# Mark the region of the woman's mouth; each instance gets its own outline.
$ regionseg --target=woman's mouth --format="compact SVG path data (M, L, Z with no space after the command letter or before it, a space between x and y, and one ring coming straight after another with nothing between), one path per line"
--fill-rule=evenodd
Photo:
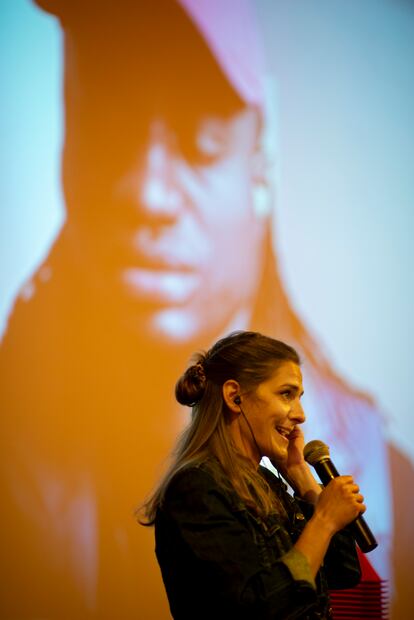
M277 426L276 425L275 429L282 437L288 441L289 441L290 433L291 435L292 429L290 428L288 429L283 427Z

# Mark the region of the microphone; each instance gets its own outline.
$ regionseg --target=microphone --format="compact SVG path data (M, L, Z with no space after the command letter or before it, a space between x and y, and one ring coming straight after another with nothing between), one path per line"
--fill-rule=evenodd
M314 467L324 487L334 478L340 476L330 458L329 447L320 440L313 440L306 444L304 448L304 457L307 462ZM350 523L348 527L352 534L356 542L363 553L367 553L376 548L378 544L364 518L360 515L355 520Z

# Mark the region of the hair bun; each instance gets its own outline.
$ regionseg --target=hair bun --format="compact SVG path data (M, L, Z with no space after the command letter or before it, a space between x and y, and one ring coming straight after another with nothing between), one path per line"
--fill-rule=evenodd
M203 361L200 359L198 362L190 366L184 373L177 382L175 389L175 395L178 402L184 405L191 406L197 403L202 397L205 390L206 379Z

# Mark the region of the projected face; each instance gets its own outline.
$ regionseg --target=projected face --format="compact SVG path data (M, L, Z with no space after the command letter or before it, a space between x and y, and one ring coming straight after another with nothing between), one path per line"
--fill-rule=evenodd
M185 83L172 89L164 89L162 79L151 83L148 99L142 101L141 92L130 89L123 99L115 85L112 95L98 80L86 82L81 98L74 103L69 100L64 167L65 192L69 211L68 225L72 228L80 256L94 286L100 289L108 303L123 314L123 320L147 338L184 344L201 336L214 335L228 329L246 327L260 276L264 225L253 209L252 193L258 172L259 156L257 150L259 120L257 110L242 106L216 68L213 78L206 76L204 84L190 84L193 76L185 76Z
M177 137L161 118L150 124L150 138L142 160L121 178L114 189L115 196L133 204L137 219L125 234L123 250L128 252L115 277L124 294L140 306L140 319L145 311L147 325L154 334L179 340L190 338L201 332L223 329L242 308L247 314L259 277L261 228L252 208L252 160L257 133L257 119L253 110L245 110L226 120L207 116L200 121L189 148L177 145Z

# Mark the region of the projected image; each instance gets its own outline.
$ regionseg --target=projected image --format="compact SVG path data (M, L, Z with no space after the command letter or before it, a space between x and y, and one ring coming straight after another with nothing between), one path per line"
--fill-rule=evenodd
M392 485L392 464L398 459L406 477L412 475L404 458L391 451L383 432L383 418L373 400L353 387L337 370L296 310L278 265L279 242L274 210L277 194L276 95L269 86L269 67L254 3L238 2L236 15L232 3L190 0L146 2L67 2L63 0L36 0L37 8L57 17L63 35L64 137L61 163L65 220L44 261L30 278L30 293L16 297L0 347L2 411L2 528L4 539L4 611L9 618L169 618L169 610L155 557L152 531L136 525L133 513L162 472L175 437L188 420L188 412L174 404L173 387L193 351L208 348L218 338L235 330L253 329L288 342L303 356L307 439L319 438L329 445L340 472L353 474L363 491L368 508L367 519L380 545L367 558L382 580L404 593L403 561L395 571L397 555L413 536L403 529L394 532L393 512L400 498Z

